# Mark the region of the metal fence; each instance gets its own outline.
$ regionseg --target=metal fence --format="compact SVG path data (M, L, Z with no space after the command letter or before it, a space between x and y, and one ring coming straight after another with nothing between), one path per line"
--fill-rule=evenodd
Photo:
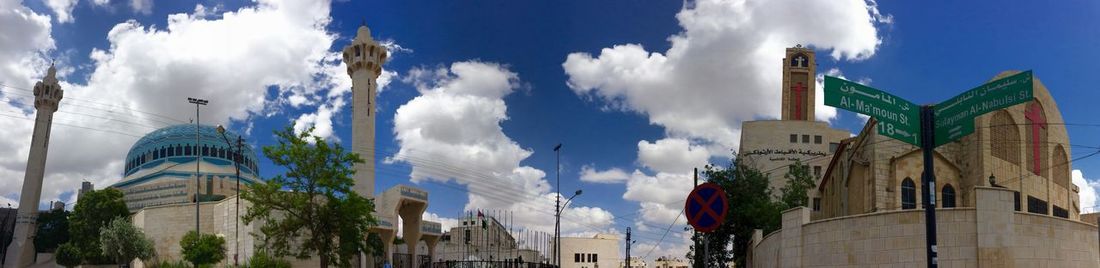
M556 265L541 263L535 263L519 261L444 261L442 262L434 262L429 265L431 266L423 266L420 268L557 268Z

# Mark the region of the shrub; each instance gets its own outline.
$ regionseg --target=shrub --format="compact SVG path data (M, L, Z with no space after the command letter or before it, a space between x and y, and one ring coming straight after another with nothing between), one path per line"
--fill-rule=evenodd
M246 263L241 266L241 268L290 268L291 264L287 261L273 256L262 250L256 252Z
M188 261L195 264L214 264L219 262L226 258L226 242L224 238L211 234L199 234L194 231L189 231L180 242L183 258Z
M57 264L67 267L75 267L81 264L82 260L79 248L71 243L64 243L57 248L56 253L56 260Z

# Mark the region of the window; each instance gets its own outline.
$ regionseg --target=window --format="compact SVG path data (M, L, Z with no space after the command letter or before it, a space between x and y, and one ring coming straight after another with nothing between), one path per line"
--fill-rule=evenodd
M906 177L902 183L902 191L901 189L902 197L902 209L916 209L916 196L915 185L912 179Z
M167 156L171 157L176 155L175 151L176 147L172 146L173 147L169 147L167 151L168 155Z
M821 198L817 197L816 197L812 199L812 205L813 211L820 211L821 209Z
M1021 211L1021 203L1020 192L1014 192L1014 207L1015 211Z
M180 156L182 156L183 151L183 147L178 145L176 145L175 148L175 155Z
M218 151L218 157L222 158L226 158L225 151L225 149L223 148L219 148Z
M598 254L594 254L596 253L592 254L591 255L591 261L589 262L597 262L598 260Z
M1047 202L1043 200L1030 196L1029 195L1027 199L1028 203L1028 212L1031 213L1042 214L1046 215L1048 212Z
M818 178L822 177L821 176L822 167L820 166L814 166L813 168L814 176Z
M360 57L361 53L361 47L359 46L355 46L354 49L355 53L355 57Z
M822 144L822 136L818 135L815 135L814 138L814 144Z
M1069 215L1067 210L1057 206L1053 206L1053 215L1057 217L1066 218L1068 218Z
M471 240L471 231L468 227L464 232L464 240L465 244L470 244Z
M191 146L187 146L185 147L184 148L184 155L188 156L192 156L192 148Z
M790 137L790 143L797 143L798 141L798 135L796 134L791 134Z
M209 148L203 145L201 155L204 156L209 156Z
M576 263L578 263L582 262L581 258L581 254L579 253L575 253L574 256L574 262Z
M802 143L809 143L810 135L802 135Z
M830 143L829 146L829 150L830 154L835 152L838 148L839 147L839 143Z
M946 184L942 190L942 208L952 208L956 207L955 189L950 184Z

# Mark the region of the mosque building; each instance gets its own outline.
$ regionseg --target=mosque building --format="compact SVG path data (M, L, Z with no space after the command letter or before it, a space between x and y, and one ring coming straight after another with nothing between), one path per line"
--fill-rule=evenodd
M823 171L808 194L810 207L796 207L782 213L781 229L769 234L757 230L746 253L747 267L817 267L924 266L928 261L925 216L920 193L926 188L933 191L937 242L934 249L938 256L932 261L943 267L1100 267L1096 219L1083 223L1078 187L1071 182L1071 143L1059 108L1045 85L1033 76L1033 100L975 117L973 133L935 149L933 156L935 184L924 184L920 179L924 168L921 148L878 134L875 119L870 119L857 135L840 139L830 150ZM990 81L1013 75L1020 71L1006 71L992 77ZM791 109L785 97L784 111ZM785 82L792 75L784 73Z
M204 201L217 201L236 194L237 182L234 159L240 159L240 183L242 188L257 182L259 177L255 154L251 146L240 146L241 152L238 157L236 142L239 135L230 131L225 131L224 136L215 127L207 125L181 124L159 129L149 133L134 143L127 155L122 181L109 186L122 191L128 208L134 212L146 207L169 204L190 203L194 202L196 195ZM199 183L196 189L196 174L199 174Z

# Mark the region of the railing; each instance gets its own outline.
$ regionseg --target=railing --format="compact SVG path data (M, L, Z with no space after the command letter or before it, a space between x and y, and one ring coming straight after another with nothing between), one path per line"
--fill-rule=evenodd
M557 266L549 264L517 261L444 261L442 262L434 262L429 266L423 266L420 268L557 268Z

